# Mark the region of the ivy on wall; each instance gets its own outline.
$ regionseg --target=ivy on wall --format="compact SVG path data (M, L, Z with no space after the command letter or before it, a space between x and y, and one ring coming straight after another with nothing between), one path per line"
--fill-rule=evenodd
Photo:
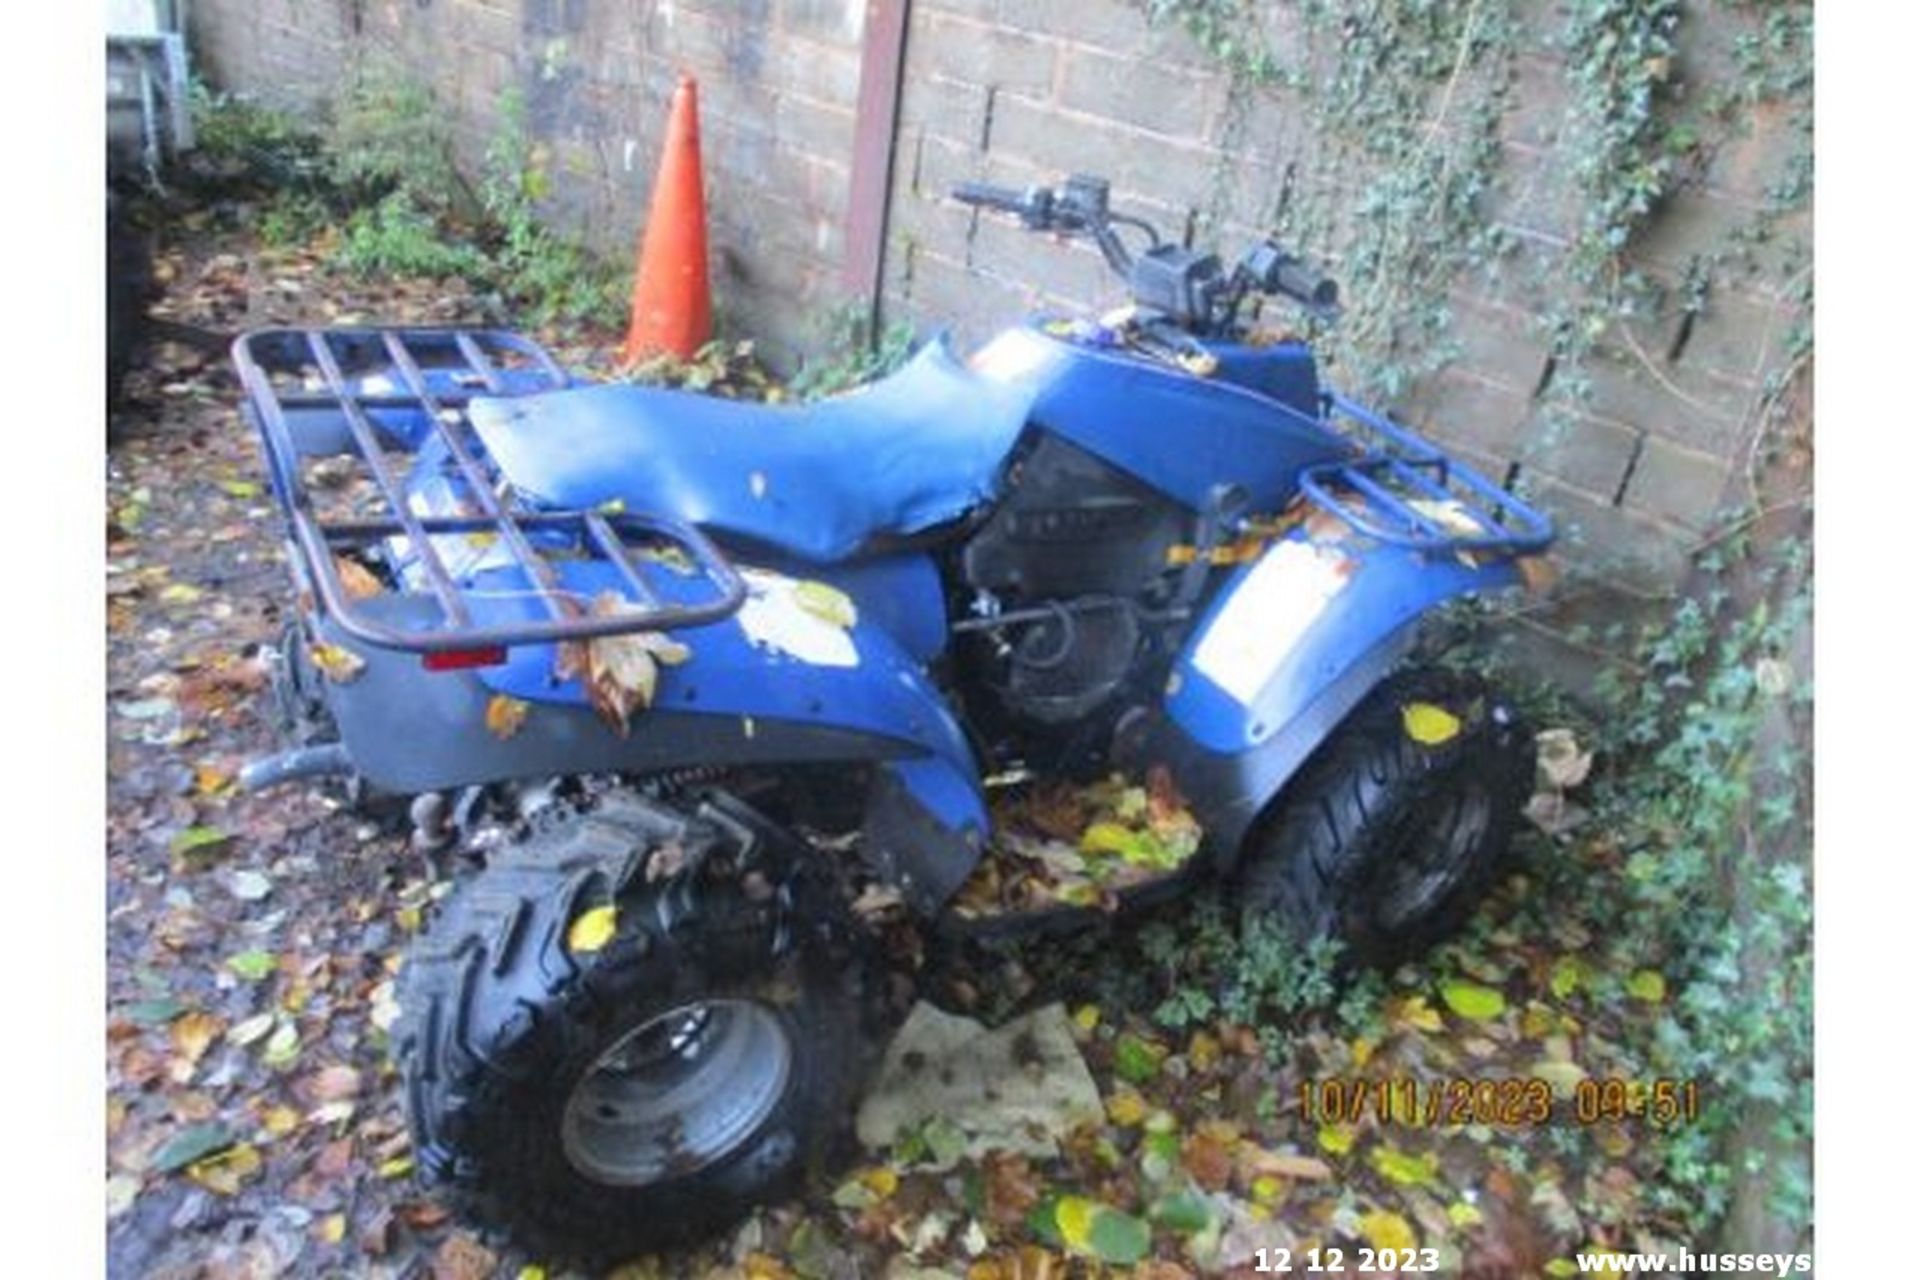
M1811 357L1811 275L1805 241L1781 244L1783 224L1811 201L1811 3L1807 0L1570 0L1553 9L1538 0L1301 0L1270 6L1245 0L1139 0L1154 23L1178 26L1215 58L1231 79L1220 169L1203 221L1220 222L1230 205L1246 119L1257 108L1303 114L1298 156L1284 158L1277 198L1255 216L1286 241L1335 263L1347 287L1347 314L1321 345L1348 382L1393 400L1460 352L1448 295L1457 286L1527 274L1528 291L1545 300L1535 318L1549 356L1521 461L1555 447L1570 416L1593 396L1590 361L1602 344L1624 347L1658 380L1663 353L1643 352L1628 324L1678 307L1682 327L1707 308L1713 289L1733 280L1775 288L1799 309L1792 336L1754 414L1762 420L1778 409L1779 394ZM1675 193L1703 175L1715 140L1737 133L1760 111L1784 111L1796 140L1758 215L1685 265L1676 286L1635 268L1633 247ZM1515 108L1515 66L1527 43L1560 59L1568 92L1546 183L1565 183L1574 214L1565 248L1515 262L1516 238L1491 207L1516 186L1499 130ZM1732 73L1695 86L1683 67L1682 46L1688 23L1717 23L1741 30L1731 50Z

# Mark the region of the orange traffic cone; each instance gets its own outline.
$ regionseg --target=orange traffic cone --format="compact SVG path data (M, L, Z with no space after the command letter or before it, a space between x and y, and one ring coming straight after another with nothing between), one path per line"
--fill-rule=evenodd
M699 144L696 81L683 73L674 94L649 216L642 235L632 297L630 326L621 356L628 365L663 353L687 360L712 336L706 225Z

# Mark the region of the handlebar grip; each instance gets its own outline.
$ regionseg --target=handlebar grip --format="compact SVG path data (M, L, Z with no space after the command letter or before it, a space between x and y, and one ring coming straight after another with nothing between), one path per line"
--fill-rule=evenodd
M1031 206L1026 192L986 183L968 181L957 184L950 192L953 198L963 203L987 207L1014 214L1025 215Z
M1296 261L1282 263L1275 269L1274 280L1275 290L1311 308L1322 311L1331 311L1339 305L1339 291L1336 282L1330 278L1316 275Z

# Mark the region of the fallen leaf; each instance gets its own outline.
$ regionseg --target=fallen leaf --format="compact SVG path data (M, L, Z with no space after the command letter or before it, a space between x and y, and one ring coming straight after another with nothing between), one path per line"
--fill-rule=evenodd
M282 1020L267 1041L260 1060L266 1065L277 1069L290 1065L298 1059L300 1043L297 1029L293 1022Z
M239 953L229 957L226 962L227 968L240 977L249 981L261 981L278 969L278 958L269 952L255 949Z
M1541 785L1552 790L1563 791L1578 787L1586 780L1593 763L1593 752L1582 750L1572 730L1564 727L1540 731L1535 737L1538 776Z
M314 644L309 649L310 657L326 678L336 683L350 683L360 675L365 667L365 660L349 650L337 645L327 644Z
M202 1011L194 1011L183 1015L171 1024L169 1037L176 1053L174 1080L183 1083L189 1078L203 1055L224 1028L224 1022L216 1015Z
M1425 702L1411 702L1402 707L1403 727L1408 737L1422 745L1431 746L1442 745L1458 736L1463 726L1460 718L1441 706Z
M1416 1155L1403 1152L1389 1144L1382 1144L1371 1151L1369 1159L1375 1170L1388 1181L1398 1186L1427 1186L1434 1182L1438 1172L1438 1158L1430 1152Z
M604 948L615 936L618 920L618 910L616 905L609 903L590 908L574 919L568 929L567 938L568 951L575 953L592 953Z
M471 1236L461 1232L455 1232L448 1237L434 1254L430 1268L432 1280L489 1280L497 1264L497 1256Z
M1407 1220L1399 1214L1388 1210L1376 1208L1362 1215L1359 1224L1361 1234L1374 1249L1384 1251L1412 1250L1418 1247L1418 1238Z
M227 888L237 899L250 902L259 901L269 896L273 888L273 881L266 875L254 869L237 869L227 877Z
M1078 1196L1064 1196L1055 1205L1053 1221L1061 1240L1073 1251L1111 1265L1131 1265L1144 1258L1151 1245L1151 1232L1146 1222L1096 1201Z
M1249 1174L1274 1176L1303 1181L1324 1181L1332 1178L1333 1171L1325 1162L1313 1157L1269 1152L1249 1143L1241 1148L1240 1161ZM1334 1153L1337 1154L1351 1145L1351 1134ZM1325 1136L1330 1130L1322 1129L1323 1145Z
M187 1176L197 1184L220 1195L231 1196L238 1194L244 1182L259 1172L263 1162L257 1148L249 1144L239 1144L194 1162L187 1169Z
M382 594L384 590L382 583L371 571L357 560L335 556L335 566L342 585L348 597L353 600L364 600Z
M107 1219L111 1220L131 1208L142 1187L141 1179L130 1174L116 1173L107 1178Z
M353 1068L342 1064L335 1064L322 1068L305 1080L305 1091L308 1098L315 1103L327 1103L355 1097L361 1092L362 1082L360 1073Z
M488 729L496 737L504 740L512 738L519 731L527 717L530 705L526 701L503 694L495 694L490 698L486 708L485 721Z
M1656 970L1644 969L1634 973L1627 981L1626 990L1637 999L1650 1004L1663 1002L1666 995L1666 985L1663 975Z
M276 1019L274 1013L266 1012L253 1015L232 1026L228 1031L226 1037L227 1041L239 1047L245 1047L260 1039L270 1032Z
M151 1166L154 1171L163 1174L175 1172L209 1156L224 1150L233 1144L235 1135L224 1125L217 1121L192 1126L179 1132L166 1142L153 1158Z
M1214 1135L1196 1132L1185 1139L1181 1147L1181 1164L1200 1186L1211 1191L1223 1190L1230 1183L1234 1167L1233 1152L1227 1144Z
M1149 1083L1158 1076L1162 1062L1167 1055L1167 1048L1128 1031L1116 1041L1113 1062L1115 1073L1127 1082L1137 1085Z
M1459 1016L1477 1021L1484 1021L1497 1017L1505 1011L1506 1005L1503 995L1495 989L1461 979L1448 979L1441 984L1440 993L1447 1006Z
M690 648L657 631L593 637L559 646L554 674L563 680L580 678L589 701L602 720L624 737L629 732L631 715L652 705L657 688L659 667L680 665L692 657ZM602 618L634 612L636 607L614 592L604 592L595 600L591 613Z
M1348 1152L1354 1144L1356 1135L1351 1127L1343 1125L1325 1125L1320 1128L1317 1135L1317 1141L1322 1149L1333 1155L1342 1155Z
M184 864L209 859L226 846L233 838L230 834L210 826L194 825L186 828L177 833L169 843L169 853Z

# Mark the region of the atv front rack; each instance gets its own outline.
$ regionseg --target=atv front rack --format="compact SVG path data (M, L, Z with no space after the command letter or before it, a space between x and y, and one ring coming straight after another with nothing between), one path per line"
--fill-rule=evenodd
M476 396L508 396L564 389L571 379L540 345L509 331L436 328L265 329L238 338L232 356L248 398L248 415L262 437L273 490L286 515L299 567L325 613L348 635L376 647L430 654L503 650L512 646L697 626L729 617L745 603L745 584L721 552L692 525L666 516L606 511L534 509L501 477L467 415ZM342 580L337 555L380 547L400 552L439 614L425 625L398 626L360 603ZM545 616L483 621L435 542L450 537L500 549L494 565L518 569ZM373 484L376 510L346 518L325 518L302 474L302 457L343 452ZM563 581L557 562L586 556L610 563L630 606L613 614L591 611ZM685 566L697 587L688 599L663 600L631 553L643 548ZM452 514L421 514L408 500L422 476L437 476L458 487L463 508Z
M1542 551L1554 538L1550 518L1412 431L1334 392L1326 397L1325 425L1358 444L1362 453L1353 459L1307 467L1298 479L1302 496L1365 538L1428 553L1478 553L1524 555Z

